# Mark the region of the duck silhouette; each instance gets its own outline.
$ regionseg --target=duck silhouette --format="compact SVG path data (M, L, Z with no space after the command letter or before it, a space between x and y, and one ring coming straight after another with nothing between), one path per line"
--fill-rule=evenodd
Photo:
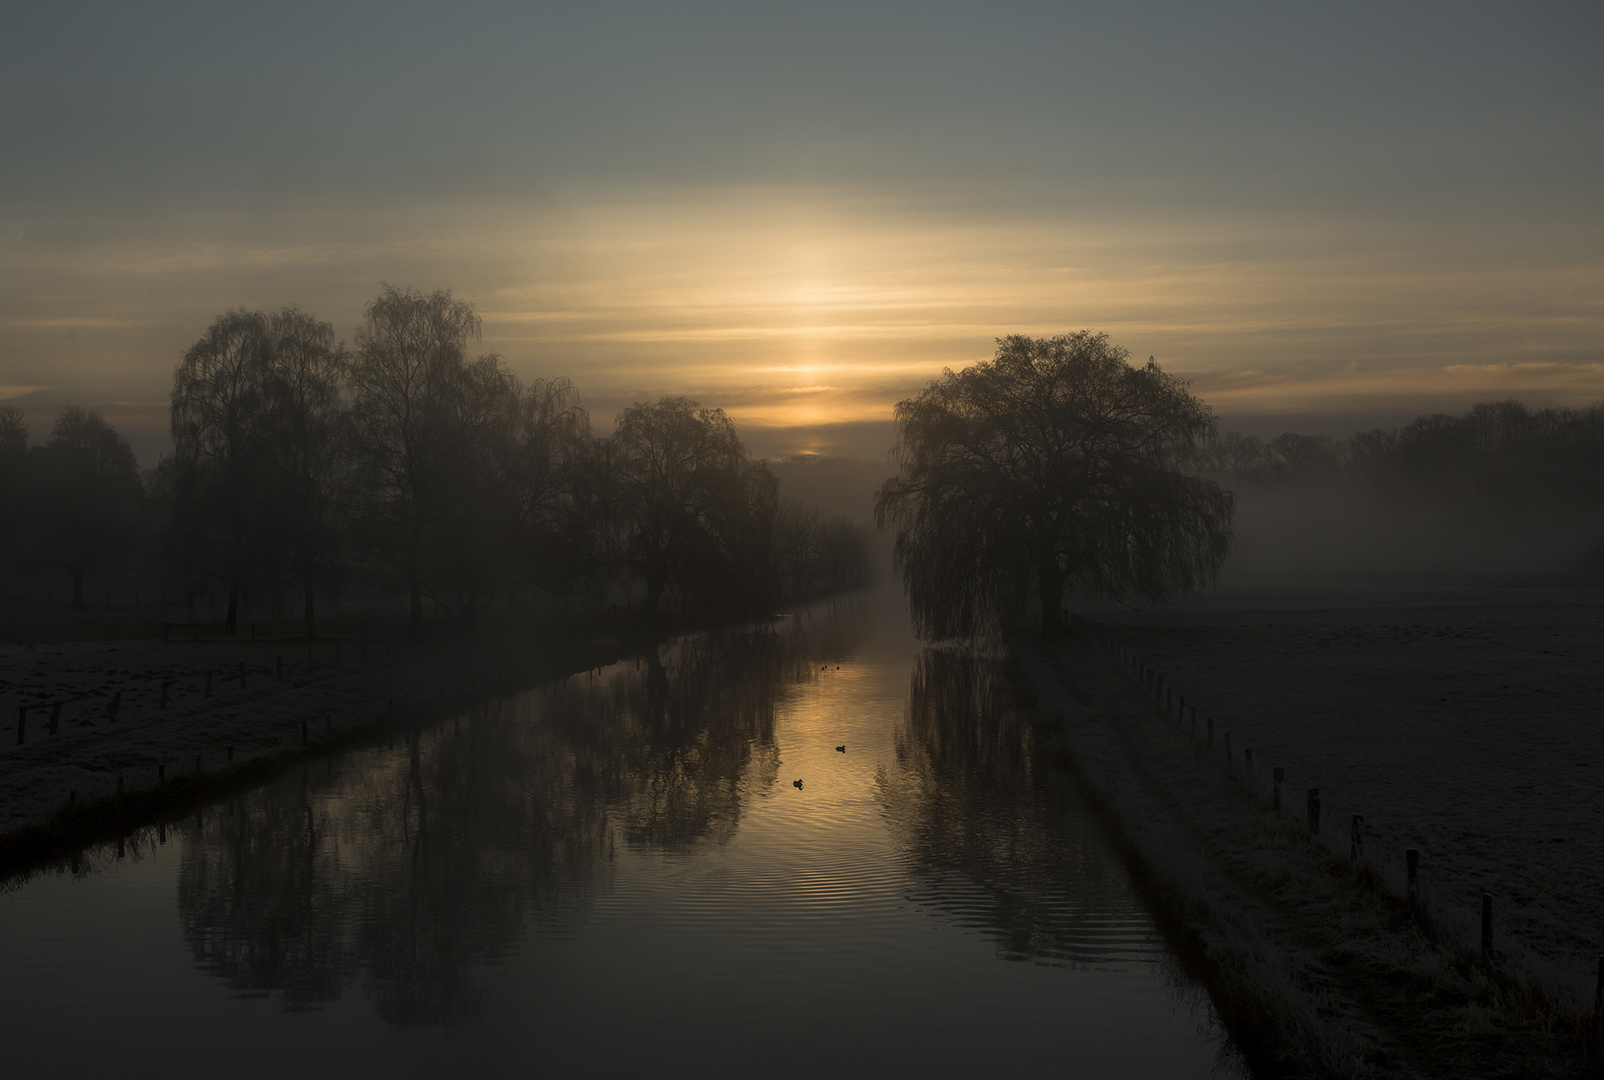
M803 782L801 779L793 780L793 786L800 790L803 786Z
M838 752L845 753L846 751L846 745L839 745L834 749Z

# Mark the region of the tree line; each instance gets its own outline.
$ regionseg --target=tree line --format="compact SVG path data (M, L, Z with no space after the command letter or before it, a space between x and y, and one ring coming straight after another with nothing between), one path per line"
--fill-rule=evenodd
M1479 403L1462 415L1426 414L1397 429L1371 429L1344 439L1287 432L1268 440L1231 431L1200 444L1196 460L1209 474L1237 483L1299 483L1338 478L1362 480L1400 493L1510 504L1563 501L1593 507L1604 506L1604 407L1531 409L1517 400Z
M298 309L225 311L185 353L174 372L171 400L173 452L142 478L126 441L96 413L69 408L43 447L31 447L21 411L0 409L0 499L21 509L5 541L26 564L70 573L75 606L83 606L84 574L143 563L159 571L169 600L224 599L224 631L235 632L245 611L270 613L297 605L306 635L316 633L319 599L361 591L400 600L413 634L432 616L471 624L489 608L515 613L556 604L567 608L739 613L764 610L783 600L859 584L869 576L868 537L857 524L784 500L769 465L750 456L724 412L678 396L634 405L619 414L614 434L598 437L574 387L566 378L520 381L497 354L471 355L482 325L471 305L449 293L385 287L367 306L351 345L336 340L332 325Z

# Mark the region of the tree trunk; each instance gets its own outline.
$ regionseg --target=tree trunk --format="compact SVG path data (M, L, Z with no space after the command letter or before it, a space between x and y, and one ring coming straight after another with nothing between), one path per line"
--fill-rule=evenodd
M76 610L85 609L87 605L84 597L83 584L85 575L83 569L75 569L71 571L73 591L72 608Z
M1041 620L1041 631L1043 638L1060 637L1065 630L1062 608L1065 574L1059 565L1055 555L1049 552L1039 560L1038 581L1040 592Z
M659 570L648 569L646 575L647 592L643 605L643 614L653 616L657 613L659 601L664 590L666 582L666 575Z

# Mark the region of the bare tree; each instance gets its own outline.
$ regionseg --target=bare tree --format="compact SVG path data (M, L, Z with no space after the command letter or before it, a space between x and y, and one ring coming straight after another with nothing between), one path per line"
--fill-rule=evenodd
M386 553L409 593L409 623L414 634L422 630L426 542L441 518L448 479L447 457L465 381L467 342L479 338L481 323L471 306L443 290L428 294L387 285L365 310L365 319L356 336L356 354L351 366L354 430L361 459L363 513L377 534L375 550Z
M269 404L266 388L271 363L272 334L265 314L240 308L219 315L198 342L188 350L175 371L171 410L171 428L174 441L179 512L186 519L182 534L193 557L198 555L201 573L222 578L229 594L224 632L235 632L242 587L249 569L248 548L259 532L266 490L263 483L264 450Z
M1231 494L1180 467L1215 427L1210 409L1152 361L1138 368L1104 335L1086 331L1045 340L1014 335L1000 340L995 358L946 375L897 407L899 473L876 492L876 518L881 527L895 527L895 553L919 631L928 637L970 636L1000 629L1036 595L1044 635L1062 630L1061 605L1067 589L1123 600L1162 599L1212 580L1230 547Z
M636 404L620 414L612 443L624 532L622 560L645 581L645 613L655 614L666 589L675 584L701 592L730 591L738 576L737 559L757 554L766 540L755 512L761 506L774 503L773 479L766 469L750 462L730 420L721 409L710 409L683 397L665 397L654 403ZM770 523L776 507L767 505Z
M71 577L74 609L86 607L83 585L87 571L112 565L133 543L142 490L136 461L127 441L96 412L70 406L59 416L48 443L38 454L38 466L34 474L44 519L47 562L67 571Z
M315 636L315 598L318 585L329 577L338 550L340 527L338 505L348 470L348 440L343 405L343 386L349 359L343 344L335 344L333 326L290 306L267 318L268 353L264 378L263 455L272 509L270 526L282 540L280 548L302 588L304 633L309 641Z
M589 415L581 406L578 392L566 378L536 379L520 396L504 471L512 479L513 537L518 556L536 584L552 592L571 590L574 582L593 570L600 546L595 517L587 511L596 494L586 490L591 456L591 429Z

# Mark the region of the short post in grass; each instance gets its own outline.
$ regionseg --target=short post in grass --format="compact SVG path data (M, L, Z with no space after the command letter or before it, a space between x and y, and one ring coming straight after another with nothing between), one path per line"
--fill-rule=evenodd
M1165 691L1165 708L1167 716L1173 709L1173 687L1167 687Z
M1175 719L1178 724L1183 723L1186 712L1186 700L1184 695L1179 695L1178 700L1179 704L1175 715Z
M333 715L331 713L325 716L325 732L326 736L332 735L332 725Z
M1307 794L1307 816L1310 833L1318 837L1320 833L1321 800L1319 788L1309 788Z
M313 648L308 645L307 652L307 669L309 672L314 670L315 665L314 660L315 660Z
M241 691L246 687L246 682L245 661L241 660L238 665L238 677Z
M1419 900L1419 849L1409 847L1406 851L1406 898L1408 905L1412 908L1417 907Z
M1214 718L1208 717L1206 722L1207 728L1207 746L1212 749L1215 743L1214 736Z
M1251 771L1253 763L1253 748L1244 748L1244 756L1245 766Z
M158 784L160 785L165 783L165 762L158 762Z
M334 666L339 666L341 659L341 643L336 639L333 649L333 662Z
M1285 766L1273 767L1272 774L1272 806L1275 811L1280 812L1282 805L1281 788L1285 778Z
M234 749L231 745L226 748L226 760L231 762L234 757Z
M212 694L213 671L207 670L205 680L204 697L209 698Z
M120 708L121 690L115 692L113 699L107 706L107 718L111 721L116 721Z
M301 722L301 744L304 748L309 745L308 725L308 720L304 719Z
M1364 818L1362 814L1356 813L1352 815L1350 829L1350 861L1356 864L1361 863L1363 856L1364 826Z
M161 687L161 694L160 698L159 709L165 710L168 704L170 688L172 684L170 680L164 680Z
M1484 961L1491 961L1493 957L1493 899L1491 894L1483 891L1481 899L1481 932L1480 936L1481 954Z
M276 656L275 669L275 680L282 681L283 677L283 656L280 654Z

